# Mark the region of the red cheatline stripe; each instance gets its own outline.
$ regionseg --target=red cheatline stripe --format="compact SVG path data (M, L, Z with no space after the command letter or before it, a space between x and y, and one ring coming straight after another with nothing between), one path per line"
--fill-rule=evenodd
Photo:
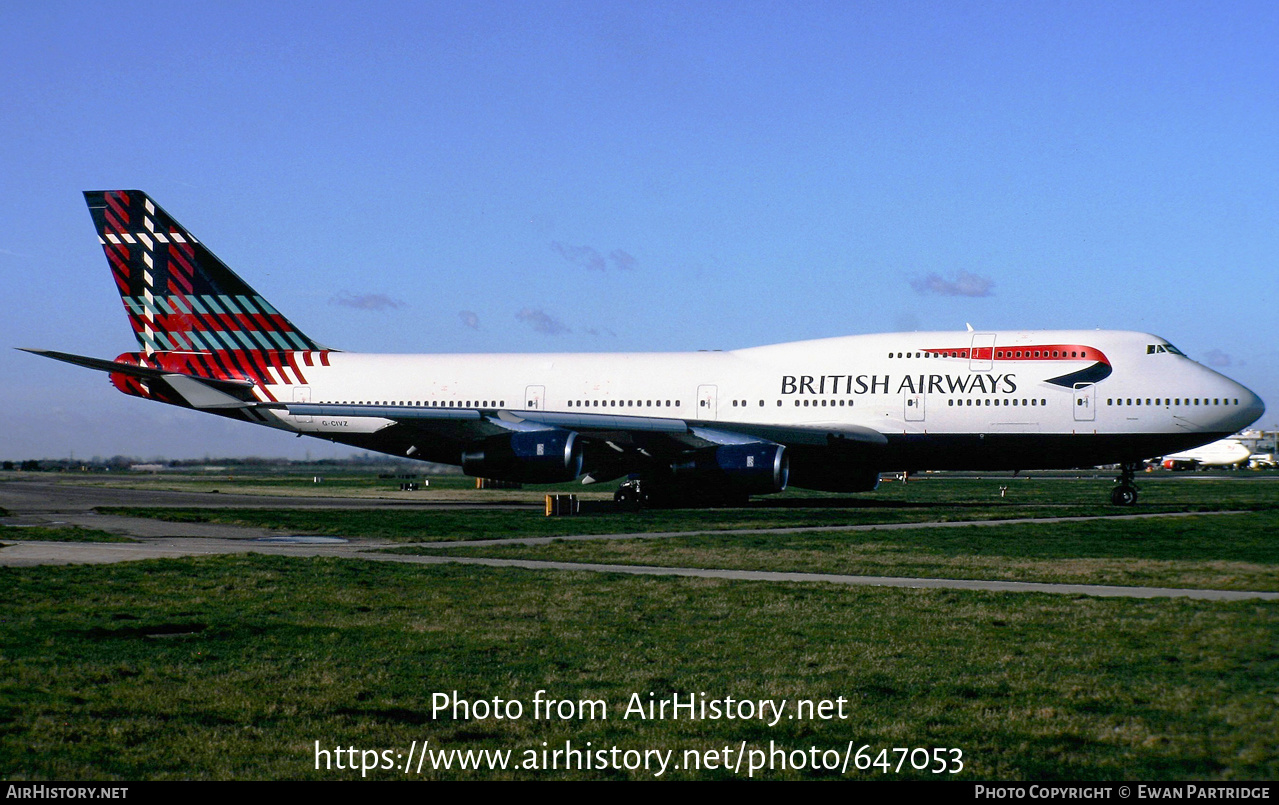
M329 360L329 351L325 350L320 352L321 361L323 366L327 367L330 365Z
M1061 361L1098 361L1109 365L1108 358L1099 350L1090 346L1074 344L1049 344L1014 347L980 347L976 349L960 348L935 348L922 350L927 355L939 355L953 358L968 359L971 353L973 358L978 359L1002 361L1032 361L1036 360ZM1071 351L1077 352L1074 356L1069 355ZM1055 357L1053 351L1058 353Z
M311 351L303 353L304 363L309 367L315 366L314 365Z
M998 348L995 360L1016 360L1083 361L1098 361L1109 365L1108 359L1100 350L1085 345L1073 344L1051 344L1047 345L1033 345L1026 347ZM1072 351L1079 354L1072 356L1067 353ZM1054 357L1053 352L1059 354Z

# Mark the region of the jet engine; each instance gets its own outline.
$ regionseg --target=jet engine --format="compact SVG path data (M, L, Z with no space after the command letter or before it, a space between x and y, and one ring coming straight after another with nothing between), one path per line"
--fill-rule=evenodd
M699 482L726 487L745 494L766 494L784 491L789 479L789 462L785 446L767 442L749 442L751 443L722 445L714 449L697 453L685 460L673 463L670 468L675 481Z
M571 481L581 474L583 461L577 433L565 430L549 428L540 430L522 431L480 440L469 445L462 452L461 464L464 472L472 476L519 482L548 483Z
M806 455L801 458L797 457L794 469L794 481L797 486L808 489L836 492L857 492L872 491L877 488L879 481L879 468L858 462L833 461L826 457Z

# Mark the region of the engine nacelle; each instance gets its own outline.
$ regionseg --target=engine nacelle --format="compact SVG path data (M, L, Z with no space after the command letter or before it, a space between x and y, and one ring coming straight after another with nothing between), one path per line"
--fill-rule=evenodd
M789 477L789 460L784 446L770 443L753 442L744 444L721 445L711 452L700 453L688 460L671 464L671 472L676 480L694 482L700 481L727 487L748 494L768 494L782 491L786 488Z
M463 450L461 464L463 470L467 475L511 481L535 483L553 483L573 480L581 474L583 460L576 432L558 429L513 432L509 435L491 437L471 444Z
M878 487L880 473L877 468L861 464L807 458L802 461L797 458L792 479L795 486L806 489L844 493L873 491Z

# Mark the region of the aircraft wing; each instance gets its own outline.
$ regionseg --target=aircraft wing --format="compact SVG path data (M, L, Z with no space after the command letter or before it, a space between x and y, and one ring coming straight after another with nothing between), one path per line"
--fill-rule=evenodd
M452 428L458 431L472 430L477 437L540 426L568 430L596 438L628 434L663 435L692 447L762 441L791 446L828 446L833 439L878 446L888 443L884 435L872 429L843 423L826 426L807 425L793 426L694 420L630 415L516 410L452 409L408 406L348 405L309 403L282 403L272 407L282 407L294 416L369 417L391 420L407 426L431 430L437 425L469 423L470 427Z
M399 428L404 452L411 455L420 448L415 438L422 437L461 457L467 474L539 481L569 480L582 474L584 484L609 480L632 473L661 468L663 472L744 477L774 491L785 486L787 450L837 447L848 456L888 443L884 435L869 428L846 424L787 426L770 424L734 423L607 413L464 409L407 406L349 405L286 402L271 405L297 417L346 418L365 417L388 421Z

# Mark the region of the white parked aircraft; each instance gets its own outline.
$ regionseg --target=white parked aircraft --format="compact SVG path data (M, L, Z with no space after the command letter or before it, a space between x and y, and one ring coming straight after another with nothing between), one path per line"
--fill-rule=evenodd
M40 350L35 353L108 372L117 389L133 395L403 457L460 465L470 475L525 482L600 481L632 476L620 498L675 499L681 491L738 500L795 487L848 492L873 490L882 471L1067 469L1115 462L1125 467L1111 498L1120 505L1136 501L1133 472L1141 460L1215 441L1252 423L1265 411L1262 401L1245 387L1189 359L1161 337L1137 332L1093 331L923 332L850 336L737 350L686 353L422 355L346 353L311 340L141 191L93 191L84 194L141 351L106 360Z
M1164 456L1161 462L1162 467L1171 470L1185 470L1203 467L1246 467L1253 452L1238 439L1223 439L1190 450Z

